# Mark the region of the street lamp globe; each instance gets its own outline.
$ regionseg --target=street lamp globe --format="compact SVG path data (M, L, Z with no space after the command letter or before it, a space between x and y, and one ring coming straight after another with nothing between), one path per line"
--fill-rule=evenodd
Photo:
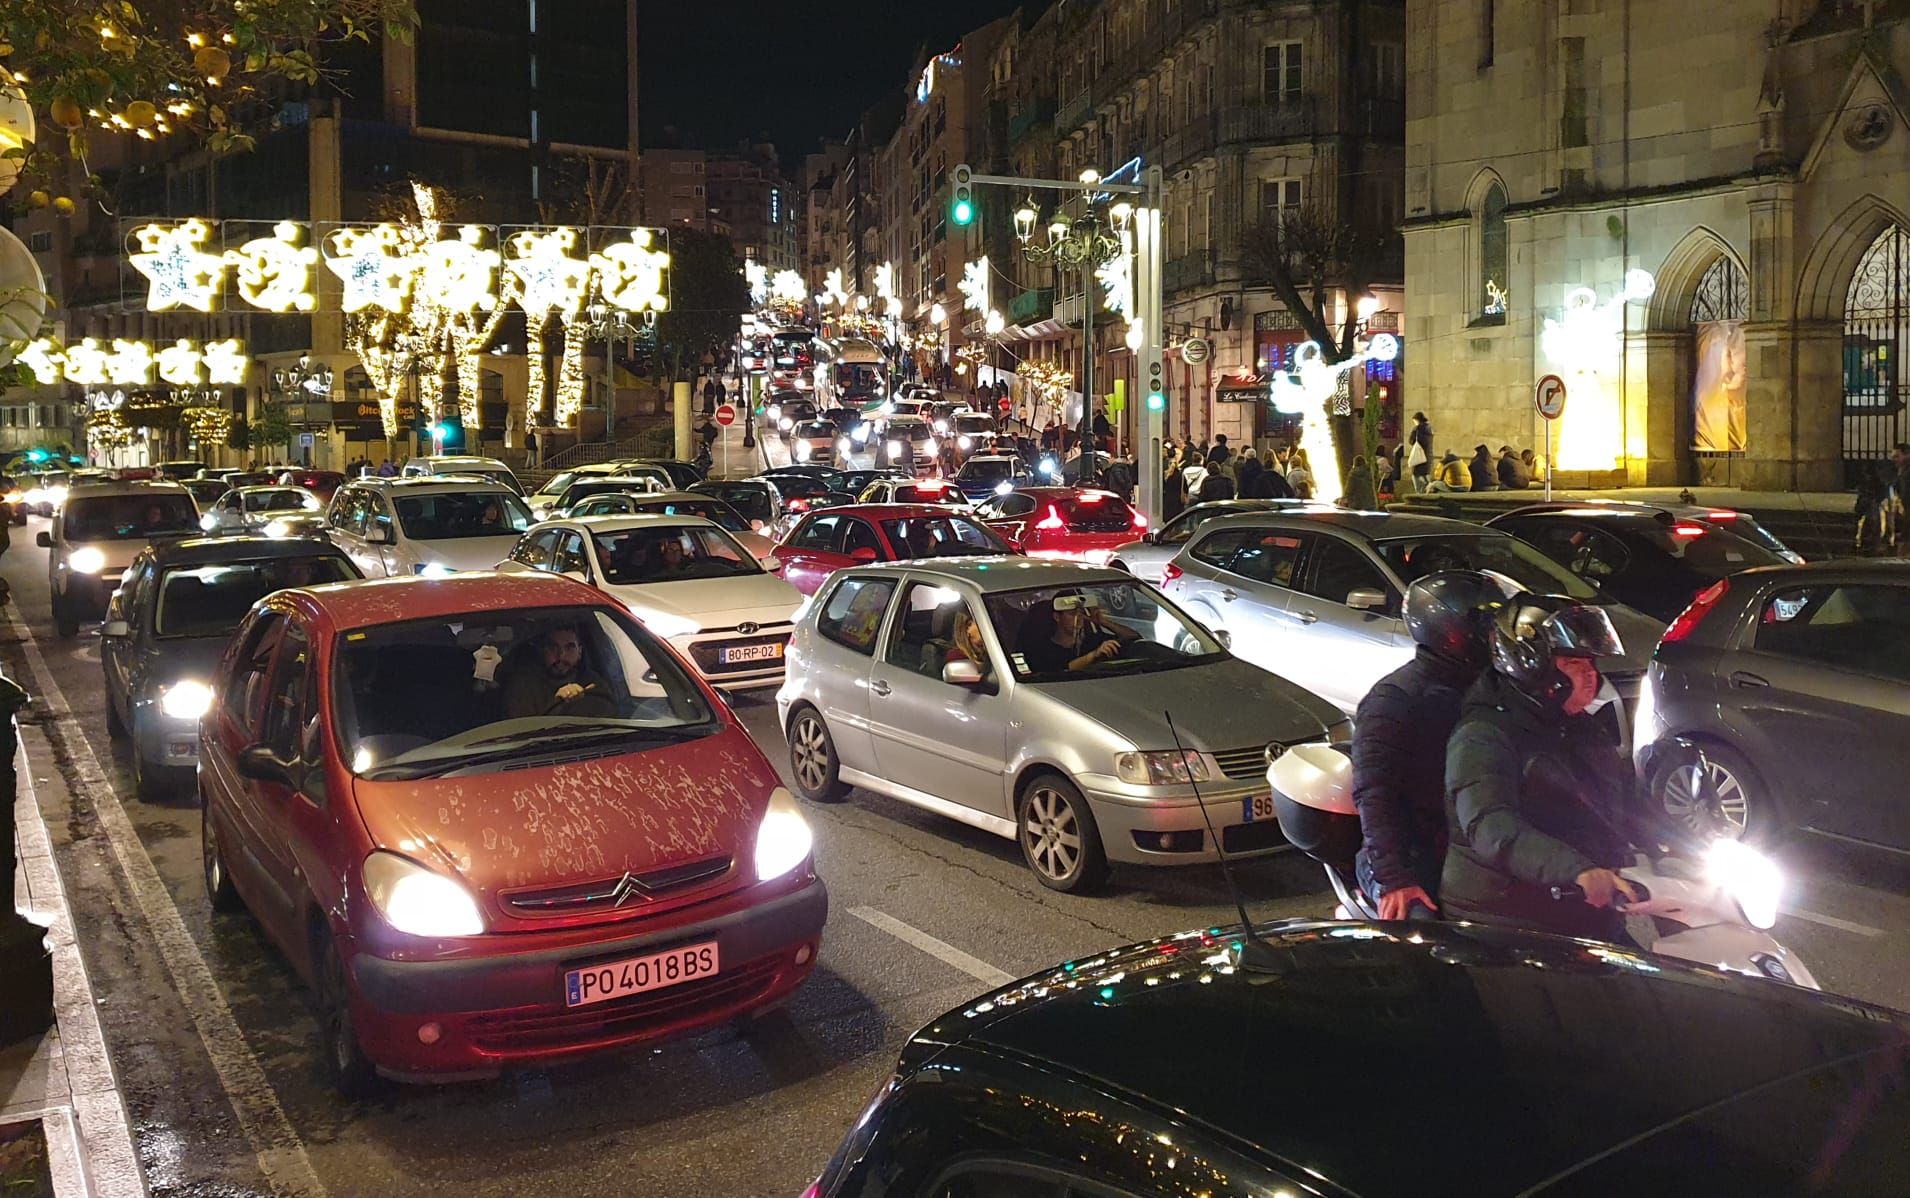
M938 302L932 305L929 311L930 321L938 326L946 322L947 314L942 304Z
M1037 216L1036 210L1031 202L1025 202L1014 212L1014 221L1017 238L1024 243L1028 241L1032 233Z
M1377 297L1369 293L1361 296L1357 302L1356 309L1359 319L1363 321L1369 321L1379 309L1380 302Z

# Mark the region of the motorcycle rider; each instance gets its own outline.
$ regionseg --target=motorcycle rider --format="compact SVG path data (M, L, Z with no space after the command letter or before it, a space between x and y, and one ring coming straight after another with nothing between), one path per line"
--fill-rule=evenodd
M1593 715L1610 697L1594 659L1622 654L1622 645L1606 614L1599 607L1524 593L1511 600L1494 620L1490 645L1492 668L1471 688L1447 749L1445 781L1449 843L1441 879L1440 897L1446 917L1498 923L1616 943L1630 943L1614 898L1639 896L1614 870L1630 861L1631 772L1615 740ZM1574 886L1583 897L1553 898L1553 888Z
M1356 709L1352 747L1352 796L1359 813L1363 841L1355 865L1359 885L1384 920L1401 920L1438 911L1435 896L1446 849L1446 817L1443 767L1448 739L1459 718L1465 693L1488 666L1492 619L1508 599L1509 585L1493 575L1471 570L1450 570L1427 575L1410 584L1404 601L1403 618L1416 645L1413 659L1375 684Z

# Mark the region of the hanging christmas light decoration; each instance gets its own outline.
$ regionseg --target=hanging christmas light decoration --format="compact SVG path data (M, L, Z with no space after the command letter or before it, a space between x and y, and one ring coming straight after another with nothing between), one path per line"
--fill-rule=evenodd
M314 269L319 255L316 247L301 245L302 227L288 219L275 224L273 236L248 240L236 250L225 251L224 260L235 267L235 283L240 296L251 306L270 312L311 312L317 303L313 290Z
M105 362L105 371L110 382L116 386L131 387L150 386L153 380L154 359L150 343L120 339L114 339Z
M404 310L415 268L409 256L399 252L399 231L388 223L371 227L349 227L332 230L324 239L324 265L341 280L343 287L340 306L345 313L355 313L374 307L395 313Z
M132 234L141 251L129 255L128 262L149 281L147 308L157 312L184 306L205 313L213 310L223 277L225 260L221 255L205 253L202 248L212 232L206 221L195 218L173 226L150 224L137 227Z
M669 252L653 248L654 230L639 228L632 230L627 240L614 243L590 257L590 263L597 275L598 292L606 303L630 313L661 312L669 307L664 273L671 262Z

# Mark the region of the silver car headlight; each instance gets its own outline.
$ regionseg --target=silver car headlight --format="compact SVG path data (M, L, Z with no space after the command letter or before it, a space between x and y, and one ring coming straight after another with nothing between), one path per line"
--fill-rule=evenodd
M209 686L197 680L185 679L174 683L160 691L159 706L163 714L170 718L186 721L198 721L208 711L214 696Z
M788 873L809 857L813 846L813 833L790 792L780 786L772 792L764 818L758 829L754 851L754 864L758 881L768 881Z
M68 566L72 571L83 574L97 574L105 568L106 560L104 553L99 549L89 546L84 546L72 551L68 558Z
M1170 785L1209 781L1210 776L1204 755L1194 750L1128 751L1115 757L1115 773L1122 781L1135 785Z
M450 937L478 935L486 930L476 901L465 886L406 858L384 851L375 851L364 862L363 875L369 898L386 921L399 932L422 937Z

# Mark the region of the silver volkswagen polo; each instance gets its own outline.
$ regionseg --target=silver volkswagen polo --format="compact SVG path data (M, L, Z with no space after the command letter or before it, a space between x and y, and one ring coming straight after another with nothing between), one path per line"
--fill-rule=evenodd
M1110 863L1172 865L1267 853L1282 845L1264 775L1269 747L1344 736L1347 729L1334 705L1231 654L1222 642L1151 588L1120 571L1070 562L1005 557L931 560L847 569L836 573L799 615L777 701L797 790L812 801L839 801L855 786L875 791L1017 841L1029 866L1046 886L1073 893L1103 882Z

